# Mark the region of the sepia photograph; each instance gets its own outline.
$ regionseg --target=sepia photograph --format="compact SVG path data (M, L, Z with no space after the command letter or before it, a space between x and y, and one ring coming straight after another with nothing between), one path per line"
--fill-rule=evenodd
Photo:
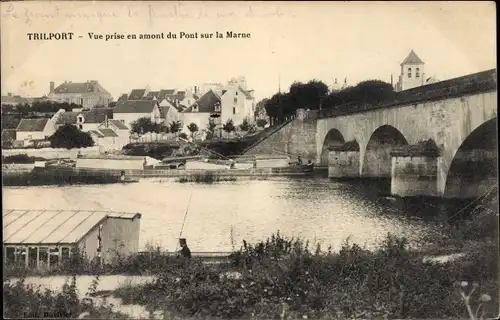
M457 319L482 320L499 318L500 310L496 34L496 3L492 1L267 1L1 1L0 6L3 263L3 317L13 319L416 319Z

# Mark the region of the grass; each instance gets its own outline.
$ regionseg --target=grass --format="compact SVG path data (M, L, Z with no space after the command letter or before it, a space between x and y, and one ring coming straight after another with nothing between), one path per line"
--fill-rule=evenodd
M24 279L14 282L8 281L3 284L4 310L4 317L9 318L64 318L68 319L73 318L82 318L84 317L96 319L128 319L129 317L125 314L112 311L112 306L105 303L97 305L90 299L89 294L95 291L98 285L98 276L93 282L88 292L87 296L83 299L79 299L76 287L76 277L73 277L71 283L66 283L60 292L55 292L49 289L42 290L41 288L26 284Z
M458 285L465 281L476 288L467 303L475 310L480 304L485 316L494 316L498 308L498 301L491 298L499 291L496 273L498 269L497 248L487 245L481 247L481 253L467 252L461 260L444 264L423 262L420 255L408 249L407 240L389 235L378 250L371 252L347 241L339 252L323 251L319 247L313 250L303 240L280 237L279 233L267 240L253 245L246 244L233 254L228 264L205 265L198 261L161 268L155 273L157 279L155 283L138 286L123 286L114 293L126 303L142 304L153 310L166 310L181 318L247 318L272 319L277 318L296 319L305 317L317 319L362 318L429 318L468 317L468 310L459 291L465 288ZM221 276L229 271L238 274L237 279ZM491 300L481 302L481 296L488 295Z

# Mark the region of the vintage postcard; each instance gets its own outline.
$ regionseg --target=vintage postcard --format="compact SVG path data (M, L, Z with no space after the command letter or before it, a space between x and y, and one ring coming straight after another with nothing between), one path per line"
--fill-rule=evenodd
M499 315L498 178L496 31L496 7L494 2L408 2L84 1L2 1L1 6L1 94L3 214L4 318L156 319L491 319Z

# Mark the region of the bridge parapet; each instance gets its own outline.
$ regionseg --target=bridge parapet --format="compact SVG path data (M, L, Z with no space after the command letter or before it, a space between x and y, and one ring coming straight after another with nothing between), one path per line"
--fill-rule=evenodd
M371 110L401 106L407 104L446 99L485 92L495 91L497 88L497 69L489 70L461 77L435 83L399 92L395 94L394 100L382 102L377 104L371 104L361 101L353 102L337 106L332 109L323 109L319 111L318 118L324 118L335 117L349 114L365 112Z

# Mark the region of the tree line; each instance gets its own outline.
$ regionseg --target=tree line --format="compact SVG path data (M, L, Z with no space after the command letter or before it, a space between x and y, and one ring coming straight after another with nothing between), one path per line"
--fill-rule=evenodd
M324 109L330 109L347 112L357 108L369 106L378 104L393 100L395 97L394 87L390 84L379 80L371 80L363 81L354 86L350 86L340 90L330 91L327 85L321 81L317 80L312 80L306 83L294 82L290 87L288 92L280 92L276 93L270 98L266 98L257 103L256 109L265 108L267 114L270 118L272 125L286 121L294 117L297 109L313 110Z
M174 121L169 124L163 123L155 123L148 117L143 117L131 123L131 128L130 132L133 134L156 133L171 133L178 134L182 129L182 121ZM242 131L251 133L257 131L256 125L252 123L248 119L244 119L242 123L237 126L234 123L233 119L229 119L219 128L228 133L234 132L238 128ZM207 139L210 139L216 136L216 130L218 126L213 118L210 118L205 130L207 134ZM192 122L187 125L187 128L190 132L192 137L197 132L205 129L199 127L197 123ZM257 126L264 127L267 123L265 119L261 119L257 122ZM181 136L182 133L178 135Z

